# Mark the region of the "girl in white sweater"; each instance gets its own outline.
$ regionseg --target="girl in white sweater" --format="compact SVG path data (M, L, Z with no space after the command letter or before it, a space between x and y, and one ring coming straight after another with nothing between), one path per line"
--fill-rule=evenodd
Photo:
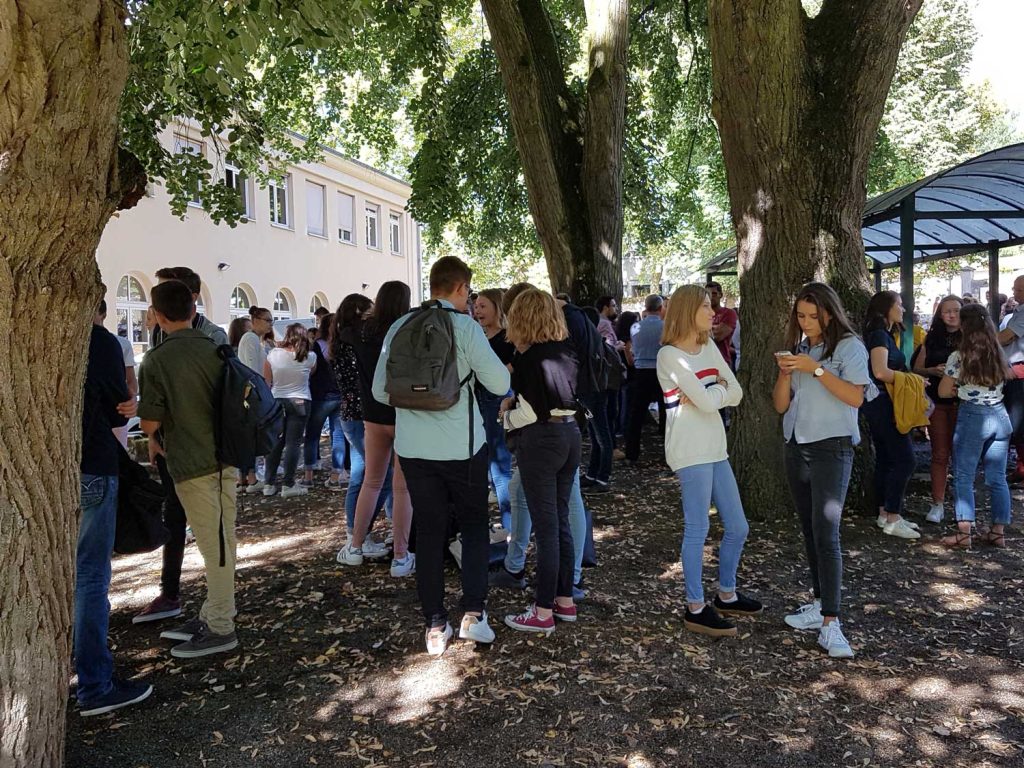
M762 611L761 603L736 591L736 574L748 528L736 483L727 455L725 430L719 409L738 405L743 395L740 385L710 337L714 314L704 286L688 285L678 288L670 299L656 368L667 408L666 460L680 481L684 522L682 562L688 604L683 625L692 631L715 636L736 636L736 626L722 615L756 615ZM711 604L706 604L702 586L703 549L709 529L709 510L713 501L725 531L720 547L718 593Z

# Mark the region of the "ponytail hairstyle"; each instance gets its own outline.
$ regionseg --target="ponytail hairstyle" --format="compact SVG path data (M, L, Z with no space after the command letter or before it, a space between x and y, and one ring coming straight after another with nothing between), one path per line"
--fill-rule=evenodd
M838 295L830 286L819 282L809 282L802 287L794 300L785 335L785 347L794 352L803 336L797 317L797 307L800 302L810 303L818 309L818 320L822 330L822 340L824 347L822 360L831 358L838 344L844 337L856 335Z
M958 349L961 367L960 383L994 387L1004 382L1006 378L1007 366L1005 358L996 336L996 331L987 308L980 304L973 303L965 305L961 308L961 339Z
M293 323L287 326L283 340L278 344L281 348L293 350L296 362L302 362L308 357L310 350L310 346L309 335L305 326L301 323Z

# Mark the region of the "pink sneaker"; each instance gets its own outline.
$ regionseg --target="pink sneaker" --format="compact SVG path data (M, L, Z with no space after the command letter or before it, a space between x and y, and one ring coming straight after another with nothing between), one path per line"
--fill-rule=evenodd
M569 606L561 606L555 603L553 610L553 618L566 622L575 622L577 619L577 609L575 605Z
M524 613L517 615L506 615L503 622L509 627L517 631L541 633L545 635L550 635L555 629L555 620L553 615L546 619L541 619L537 614L536 605L531 605Z

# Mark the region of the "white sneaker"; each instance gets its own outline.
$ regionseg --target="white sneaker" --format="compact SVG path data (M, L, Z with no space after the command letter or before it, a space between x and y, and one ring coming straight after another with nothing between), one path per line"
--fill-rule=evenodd
M886 514L880 514L876 520L876 525L880 528L884 529L888 524L888 519ZM919 525L900 516L897 520L904 522L906 526L916 531L919 530Z
M821 647L826 650L831 658L853 658L854 653L848 641L843 634L841 629L839 620L837 619L821 627L818 638L818 642Z
M450 624L446 623L443 628L432 628L427 630L425 634L425 640L428 655L439 656L444 653L453 634Z
M294 485L282 487L281 496L287 498L305 495L308 493L308 488L297 484Z
M926 520L930 523L941 524L944 517L944 506L940 503L932 504L929 511L926 516Z
M362 548L363 556L368 559L378 560L386 558L389 554L389 548L383 544L372 540L368 537L364 542Z
M800 607L795 613L785 616L784 620L787 625L798 630L817 629L821 628L823 624L823 618L820 609L820 601L815 599L812 603L806 604Z
M353 566L359 566L363 564L364 556L362 549L353 547L349 544L347 544L337 552L336 560L339 564Z
M267 485L262 481L257 481L256 483L250 484L246 487L245 491L247 494L251 494L255 495L264 491Z
M269 497L274 496L277 492L277 487L272 484L266 484L262 492L265 497Z
M415 555L411 553L407 553L404 558L398 559L392 559L390 569L390 576L397 578L408 576L415 573Z
M891 523L887 523L883 529L884 534L911 540L919 539L921 535L909 522L901 517Z
M482 643L492 643L495 638L495 633L488 623L486 610L479 618L475 616L467 614L463 617L460 627L459 637L462 639L470 639Z

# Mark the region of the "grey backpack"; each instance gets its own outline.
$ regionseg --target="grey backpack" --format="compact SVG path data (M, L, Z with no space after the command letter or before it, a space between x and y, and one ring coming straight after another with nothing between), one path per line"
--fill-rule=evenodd
M446 411L458 402L461 390L470 377L463 380L459 378L454 324L451 315L455 310L446 308L438 301L428 301L414 311L392 338L387 359L385 390L389 396L391 406L405 409L431 411Z

